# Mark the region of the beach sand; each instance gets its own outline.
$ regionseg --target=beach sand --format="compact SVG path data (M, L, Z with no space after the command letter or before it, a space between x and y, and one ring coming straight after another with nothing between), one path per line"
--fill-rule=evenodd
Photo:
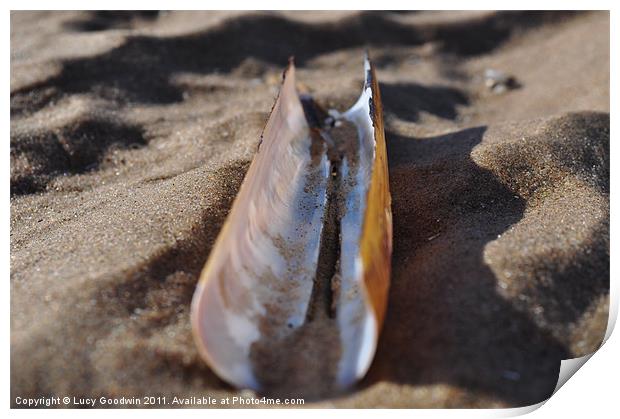
M373 364L364 381L345 395L306 402L305 407L507 407L533 404L550 396L556 384L560 360L590 353L601 344L607 325L609 294L609 13L383 12L276 13L234 12L97 13L93 12L13 12L11 16L11 398L47 396L171 397L254 395L231 388L214 375L199 356L190 333L189 306L198 277L253 156L289 56L295 55L298 79L322 105L343 111L355 101L363 83L362 58L367 47L376 65L384 106L394 226L392 277L386 321Z

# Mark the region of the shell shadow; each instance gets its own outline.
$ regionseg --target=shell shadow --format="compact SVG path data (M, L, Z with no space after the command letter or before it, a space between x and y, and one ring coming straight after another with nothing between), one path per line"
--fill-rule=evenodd
M552 394L557 381L561 359L567 358L567 349L496 292L496 278L483 259L484 246L522 218L526 203L496 180L493 174L475 164L470 157L471 149L482 140L486 127L481 126L431 138L410 138L387 133L394 229L393 269L387 316L374 363L362 386L382 381L422 385L443 383L481 392L515 406L529 405L544 400Z
M451 87L436 85L427 86L415 83L380 83L382 98L391 113L403 120L411 122L417 122L419 118L419 113L423 111L444 119L454 120L458 117L457 108L460 105L465 106L469 104L469 100L465 92L459 89Z

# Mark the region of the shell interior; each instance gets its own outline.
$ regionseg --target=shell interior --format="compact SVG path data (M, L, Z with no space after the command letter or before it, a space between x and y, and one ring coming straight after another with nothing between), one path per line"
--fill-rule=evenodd
M380 99L374 71L366 57L364 88L357 102L347 112L327 114L308 95L299 95L295 87L295 69L292 62L286 71L279 96L267 122L258 151L251 164L236 199L203 271L192 302L192 326L200 353L219 376L235 386L268 392L296 394L312 397L350 386L365 374L373 358L386 303L391 249L391 217ZM379 248L378 254L364 257L366 248ZM381 271L370 279L368 265ZM375 205L368 205L368 199L376 199ZM382 193L377 199L371 189ZM375 208L376 214L369 214L369 208Z

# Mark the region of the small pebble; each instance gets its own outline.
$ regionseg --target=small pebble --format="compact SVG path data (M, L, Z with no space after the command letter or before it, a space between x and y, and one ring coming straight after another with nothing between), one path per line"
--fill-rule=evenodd
M495 94L500 94L510 90L518 88L519 84L515 78L515 77L494 69L486 69L484 75L485 82L485 86Z

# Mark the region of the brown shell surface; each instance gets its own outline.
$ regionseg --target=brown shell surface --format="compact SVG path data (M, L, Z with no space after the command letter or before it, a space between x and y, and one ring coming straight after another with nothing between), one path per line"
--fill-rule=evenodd
M385 315L390 280L392 245L392 226L391 197L389 189L389 179L381 97L374 67L371 62L370 67L370 79L372 94L371 116L374 128L375 144L375 157L367 199L367 206L362 233L360 252L364 269L364 282L377 319L378 327L381 329Z

